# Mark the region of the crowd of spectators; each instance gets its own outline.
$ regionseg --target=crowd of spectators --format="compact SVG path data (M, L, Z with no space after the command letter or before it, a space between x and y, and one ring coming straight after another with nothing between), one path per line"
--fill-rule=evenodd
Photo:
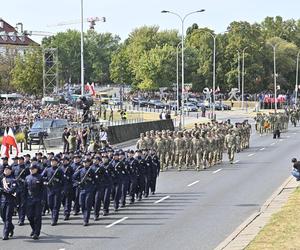
M0 136L3 132L5 127L11 127L15 133L16 132L21 131L23 126L31 126L35 120L39 118L62 119L66 119L71 122L77 121L77 113L75 108L68 106L64 104L49 104L43 106L41 100L32 99L24 98L25 99L11 100L0 100Z

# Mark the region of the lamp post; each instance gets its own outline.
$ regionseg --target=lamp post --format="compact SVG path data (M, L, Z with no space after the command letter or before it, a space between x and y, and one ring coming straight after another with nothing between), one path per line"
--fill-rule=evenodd
M177 60L176 67L177 83L177 113L179 110L179 47L181 44L181 42L179 42L177 46Z
M187 17L195 13L198 13L206 11L203 9L195 11L194 11L187 14L183 17L181 16L177 13L170 11L164 10L160 12L163 13L167 13L175 15L180 19L181 23L181 29L182 35L181 39L182 55L182 59L181 57L182 63L182 89L181 108L181 113L180 111L181 117L181 127L184 128L184 114L183 110L184 104L184 22Z
M83 30L83 0L81 0L81 96L85 95L84 94L84 50L83 45L84 47L83 43L84 41Z
M271 45L273 49L273 53L274 67L274 73L273 71L274 77L274 99L275 109L275 113L277 113L277 84L276 80L277 82L276 69L276 50L277 44L270 44L270 47Z
M245 70L244 66L245 54L245 50L249 47L245 47L242 52L242 94L241 92L242 96L242 110L244 110L244 82Z
M239 93L241 91L240 80L240 54L239 50L237 50L238 54L238 87Z
M299 60L300 50L297 54L296 67L296 76L295 91L295 105L297 105L298 91L298 80L299 64Z

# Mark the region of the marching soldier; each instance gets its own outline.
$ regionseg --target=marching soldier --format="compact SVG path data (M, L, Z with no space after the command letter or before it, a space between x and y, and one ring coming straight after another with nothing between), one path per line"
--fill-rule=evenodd
M95 178L95 174L92 168L91 167L91 159L86 157L83 161L83 168L77 171L73 174L73 181L77 183L80 189L79 198L79 203L81 207L83 215L83 226L88 226L89 222L92 205L93 201L94 187Z
M12 222L12 218L14 210L15 204L15 199L17 187L17 185L12 172L12 167L8 165L5 165L3 171L3 176L2 180L0 184L0 211L1 217L3 221L4 226L3 231L3 240L8 240L8 236L12 237L14 233L14 226Z
M236 137L234 133L234 130L231 129L229 135L228 133L225 137L225 146L227 150L228 154L228 159L229 157L230 164L233 164L235 151L236 151Z
M44 189L42 176L38 173L38 165L33 163L30 167L30 175L29 175L25 178L26 200L27 201L26 205L26 212L32 231L30 235L34 240L38 240L40 234L42 223L43 198L44 198L43 193L44 195L43 189Z

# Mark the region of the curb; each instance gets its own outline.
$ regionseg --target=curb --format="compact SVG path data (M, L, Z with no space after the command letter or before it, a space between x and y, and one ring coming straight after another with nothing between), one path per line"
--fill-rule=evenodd
M225 249L228 245L238 237L240 233L241 233L256 219L269 207L272 202L285 188L293 179L295 177L289 176L283 183L267 200L261 207L259 211L254 213L250 216L239 226L223 241L214 249L217 250L221 250Z

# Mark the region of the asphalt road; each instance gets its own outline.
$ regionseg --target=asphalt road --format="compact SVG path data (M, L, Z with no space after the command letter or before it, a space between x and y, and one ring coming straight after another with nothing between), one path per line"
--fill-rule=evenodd
M134 250L147 249L190 249L213 249L250 215L257 210L284 181L290 175L290 159L298 155L298 142L300 138L300 128L292 128L286 133L282 134L282 140L273 140L271 135L260 137L254 134L251 140L251 148L237 155L235 165L228 164L227 155L223 164L201 172L187 171L178 172L174 170L162 173L158 180L157 194L135 204L120 210L119 212L103 218L96 222L92 221L90 226L83 228L81 216L72 217L68 222L59 221L59 226L51 227L49 216L43 217L43 224L41 237L39 241L34 241L29 238L30 229L28 225L22 227L16 226L14 239L0 243L0 249L86 249L130 249Z

